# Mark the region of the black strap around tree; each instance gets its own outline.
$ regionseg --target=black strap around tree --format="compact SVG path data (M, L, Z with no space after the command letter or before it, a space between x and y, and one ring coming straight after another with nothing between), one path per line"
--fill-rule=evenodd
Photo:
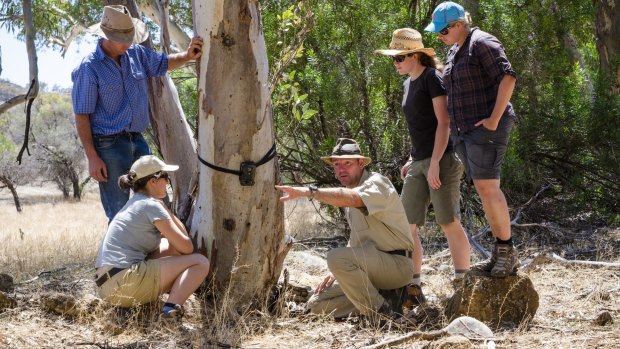
M242 172L241 170L234 170L221 167L210 163L205 160L198 154L197 154L199 161L203 164L210 168L220 172L237 175L237 176L241 176ZM255 164L256 167L260 166L268 162L275 157L275 156L277 154L275 141L274 143L267 153L257 162Z

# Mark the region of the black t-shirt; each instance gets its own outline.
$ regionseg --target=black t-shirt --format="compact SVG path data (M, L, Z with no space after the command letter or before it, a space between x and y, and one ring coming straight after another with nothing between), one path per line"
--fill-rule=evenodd
M432 99L438 96L446 95L442 74L435 69L427 67L421 75L416 80L407 79L404 83L404 92L402 106L405 117L407 122L412 145L411 155L414 160L418 161L431 157L433 151L435 139L435 134L438 123L434 111ZM449 140L446 150L446 152L452 151L452 144Z

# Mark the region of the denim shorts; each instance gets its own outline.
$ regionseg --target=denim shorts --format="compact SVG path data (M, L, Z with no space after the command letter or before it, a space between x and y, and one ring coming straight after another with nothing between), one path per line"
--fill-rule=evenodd
M502 164L503 164L507 148L511 130L514 124L514 119L509 117L502 117L496 131L487 130L483 125L479 127L460 135L452 135L452 141L459 157L463 162L465 166L467 177L472 180L483 179L499 179Z
M427 180L427 176L430 165L430 158L412 162L405 177L402 191L401 198L407 217L409 224L424 225L429 205L432 202L435 213L436 220L438 224L447 224L453 222L455 217L460 219L460 182L463 172L463 165L454 152L446 152L439 163L441 187L436 190L429 187Z

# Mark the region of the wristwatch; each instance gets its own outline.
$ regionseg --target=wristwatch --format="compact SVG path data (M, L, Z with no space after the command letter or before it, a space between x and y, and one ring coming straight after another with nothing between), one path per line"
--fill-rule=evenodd
M319 188L315 185L313 184L308 186L310 194L309 196L309 200L312 201L314 197L314 195L318 192Z

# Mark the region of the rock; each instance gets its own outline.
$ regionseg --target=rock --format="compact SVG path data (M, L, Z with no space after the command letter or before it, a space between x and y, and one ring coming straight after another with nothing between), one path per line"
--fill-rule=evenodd
M14 281L12 276L8 274L0 273L0 291L5 292L9 292L13 291L14 285Z
M424 346L423 349L474 349L475 347L468 338L458 335L454 335L456 336L451 336L442 338L436 341L434 341Z
M610 312L608 311L601 311L597 316L592 322L593 324L601 326L604 326L610 323L613 323L613 318Z
M48 293L46 294L42 294L40 298L41 302L41 307L45 310L61 315L65 316L74 317L80 315L81 311L80 307L75 297L69 295L58 293Z
M449 299L446 308L446 316L450 319L465 315L475 318L493 327L505 326L516 327L522 323L531 320L537 311L539 304L539 297L530 278L525 274L520 272L516 275L503 278L492 278L487 273L476 271L470 271L465 276L462 287L456 290L455 294Z
M17 302L14 298L10 297L5 293L1 291L0 292L0 312L3 312L5 309L10 308L14 308L17 306Z

